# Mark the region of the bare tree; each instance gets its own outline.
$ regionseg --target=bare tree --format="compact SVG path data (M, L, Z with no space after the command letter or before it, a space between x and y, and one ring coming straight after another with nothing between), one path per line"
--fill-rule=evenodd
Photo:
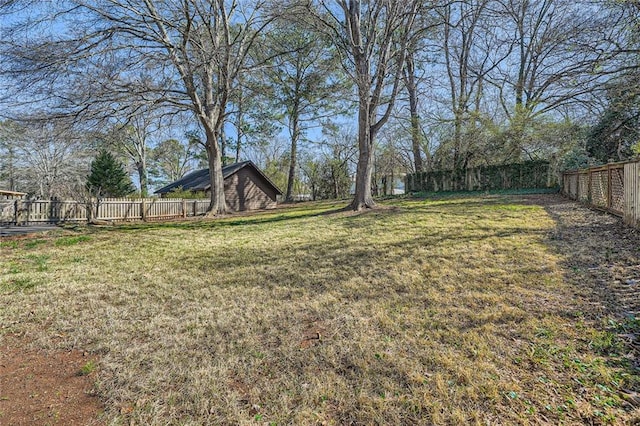
M337 126L333 124L328 124L323 127L322 137L316 144L313 157L307 156L301 164L301 168L313 200L320 198L329 198L338 199L348 197L357 160L357 132L353 129Z
M449 107L450 116L444 119L452 122L451 143L451 167L455 173L453 182L455 188L462 186L460 171L466 168L472 159L473 151L470 146L475 140L465 135L479 125L486 78L489 72L498 67L510 52L498 48L499 44L494 28L496 23L491 21L493 15L489 6L493 3L489 0L462 0L449 3L437 9L443 24L441 33L438 35L441 41L441 55L444 61L441 65L446 76L446 93L445 102Z
M421 151L421 140L420 117L418 109L418 78L416 73L415 54L415 50L413 46L407 50L404 69L404 83L408 94L410 119L410 123L412 146L412 150L414 162L414 170L418 173L423 171L423 164Z
M136 171L138 175L138 180L140 188L140 196L145 198L148 194L148 183L147 154L149 147L149 139L157 123L151 123L151 117L140 114L131 118L130 125L125 127L125 137L122 142L122 146L135 166Z
M420 104L420 99L431 74L426 73L426 65L433 61L430 57L437 50L438 44L434 31L443 25L442 20L435 11L440 7L446 6L446 3L439 5L435 2L417 17L418 23L407 47L403 72L404 87L407 95L407 102L409 110L409 131L411 138L411 149L413 157L413 163L412 167L415 172L421 172L430 165L430 151L424 149L425 139L424 122L421 117ZM427 157L427 166L423 162L422 153Z
M81 189L76 183L85 181L89 166L92 151L88 150L84 139L72 129L55 123L45 124L31 124L27 127L16 141L17 173L20 177L20 190L27 192L37 197L46 199L54 197L72 196Z
M344 68L357 87L358 103L358 138L359 156L357 168L354 199L350 207L356 210L374 207L371 184L372 179L375 138L380 129L388 120L394 105L401 82L407 47L422 2L415 0L384 0L368 2L357 0L337 0L337 6L321 0L311 9L318 24L332 39L343 58Z
M265 13L267 1L215 0L189 0L170 2L158 0L62 0L37 10L50 13L35 20L29 16L14 26L11 38L4 45L4 52L11 60L5 74L16 78L22 91L40 97L41 105L54 112L88 119L109 114L109 105L124 105L124 98L161 104L179 111L192 111L203 129L211 179L211 193L210 214L226 213L220 143L220 137L234 83L246 69L248 52L260 33L268 26L272 18ZM41 31L51 22L67 31L46 31L38 35L34 31ZM128 107L135 108L136 102Z
M104 143L116 152L123 154L127 163L131 163L135 169L137 176L140 189L140 195L145 198L148 194L148 153L153 135L159 132L161 119L160 115L157 111L139 110L135 115L128 117L115 117L110 121L114 122L111 130L101 138Z
M267 90L274 104L274 110L281 111L281 120L288 130L290 141L289 168L285 198L288 202L293 200L294 183L297 173L297 161L299 145L309 129L321 126L323 121L339 113L345 106L344 98L348 88L335 52L319 34L308 28L290 26L291 22L281 20L274 31L269 34L266 40L272 51L282 52L266 70Z
M512 35L502 42L510 47L510 54L504 65L496 69L487 81L500 88L500 103L510 124L508 149L516 150L519 154L523 148L526 129L537 117L565 109L581 102L589 102L595 94L601 93L611 61L617 55L611 41L617 38L617 23L621 17L590 1L554 0L531 1L527 0L499 0L496 10L503 23L504 33Z
M8 120L0 123L0 186L11 191L17 191L17 165L18 157L17 153L21 138L25 130L14 122Z

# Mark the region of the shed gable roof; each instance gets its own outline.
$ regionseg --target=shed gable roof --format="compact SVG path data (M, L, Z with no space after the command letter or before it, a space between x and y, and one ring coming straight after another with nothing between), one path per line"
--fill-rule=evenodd
M22 196L27 195L27 193L12 191L8 190L4 190L0 189L0 195L15 196Z
M198 191L205 191L210 189L210 183L209 168L194 171L186 175L180 179L155 191L156 194L163 194L179 188L183 190ZM255 170L260 177L269 185L273 187L276 193L281 195L282 191L251 161L245 161L227 165L222 168L223 178L226 179L245 167L250 167Z

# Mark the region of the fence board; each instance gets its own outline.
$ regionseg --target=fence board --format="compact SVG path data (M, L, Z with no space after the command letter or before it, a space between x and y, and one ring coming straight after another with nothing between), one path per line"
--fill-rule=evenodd
M22 202L25 210L26 220L28 222L48 222L51 214L51 206L52 202L48 200L28 200Z
M142 219L141 208L141 200L130 199L132 200L124 199L103 199L98 203L97 210L96 219L103 220L123 221L138 220Z
M167 218L182 217L183 213L182 209L183 205L182 199L169 199L165 200L153 200L146 203L145 210L145 218L150 219Z
M202 215L206 213L208 209L210 204L210 200L194 200L194 206L195 215Z
M569 176L568 191L568 192L572 198L576 199L578 192L578 182L579 184L578 175L575 173Z
M88 205L80 201L68 200L0 200L0 224L52 223L67 222L81 222L89 220L88 210L92 209L93 213L92 217L97 220L120 221L166 219L194 216L206 213L210 204L209 200L167 199L157 199L153 198L141 199L113 199L94 200Z
M621 216L624 214L624 166L616 166L609 169L609 209L614 213Z
M597 207L606 209L608 206L608 174L606 170L600 170L592 172L591 177L592 186L591 201L592 204ZM572 194L574 199L576 195Z
M624 165L624 197L625 201L624 206L624 220L626 224L636 227L640 226L640 162L630 163Z
M590 174L587 172L578 172L578 184L577 199L582 202L589 202L590 196Z
M634 226L640 226L640 160L627 161L629 162L614 163L582 170L562 173L562 191L565 196L622 217L627 224Z

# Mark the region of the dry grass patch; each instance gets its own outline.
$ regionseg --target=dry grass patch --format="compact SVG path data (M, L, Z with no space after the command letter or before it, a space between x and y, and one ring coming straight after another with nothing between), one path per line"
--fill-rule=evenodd
M251 216L173 224L134 225L63 240L52 238L28 248L25 242L0 247L0 317L3 332L27 333L43 346L77 347L99 354L97 390L104 400L111 423L172 424L540 424L622 423L633 418L619 393L636 385L636 377L606 339L595 339L604 331L585 314L585 305L563 279L562 257L547 243L555 225L543 208L516 199L471 197L392 202L392 208L360 214L331 213L336 205L317 203Z

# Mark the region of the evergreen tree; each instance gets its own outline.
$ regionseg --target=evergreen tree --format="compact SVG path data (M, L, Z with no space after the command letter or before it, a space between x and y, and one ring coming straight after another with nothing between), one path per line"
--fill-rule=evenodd
M92 162L89 176L87 178L86 188L94 195L101 197L122 197L135 192L135 189L121 162L120 162L108 151L102 149Z
M587 136L586 147L590 156L603 163L610 161L622 161L632 158L637 152L640 139L640 87L637 75L631 74L620 80L615 82L608 92L609 102L608 106L598 121L590 130Z

